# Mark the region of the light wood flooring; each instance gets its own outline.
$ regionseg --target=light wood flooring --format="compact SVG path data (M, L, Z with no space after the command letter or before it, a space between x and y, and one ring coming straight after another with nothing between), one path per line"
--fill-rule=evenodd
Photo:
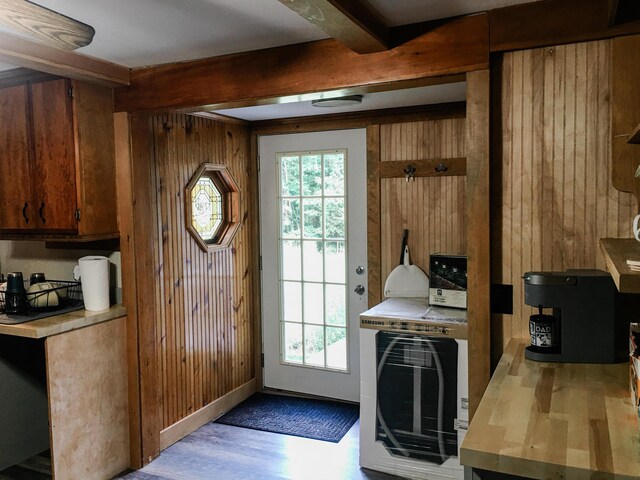
M402 478L358 468L358 421L339 443L333 443L253 430L213 423L207 424L164 451L158 458L142 469L118 478L129 480L317 480L389 480Z

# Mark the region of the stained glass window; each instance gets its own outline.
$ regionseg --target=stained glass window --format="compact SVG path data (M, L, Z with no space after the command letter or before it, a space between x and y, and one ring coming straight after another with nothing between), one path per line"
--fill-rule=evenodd
M240 200L239 195L240 191L238 185L225 165L203 163L198 168L187 185L185 195L185 213L186 227L194 239L204 251L215 251L229 246L240 226L238 219L239 205Z
M223 201L221 193L211 178L207 177L203 177L198 180L191 193L192 209L192 222L193 226L202 239L206 241L212 240L216 235L223 222Z

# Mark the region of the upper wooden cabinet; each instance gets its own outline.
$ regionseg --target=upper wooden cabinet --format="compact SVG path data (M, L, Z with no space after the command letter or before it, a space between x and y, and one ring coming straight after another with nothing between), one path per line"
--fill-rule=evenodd
M611 95L612 109L611 127L612 143L612 182L614 187L620 191L633 192L640 201L640 192L638 188L638 182L634 175L640 162L640 152L637 146L629 144L628 140L633 136L640 120L640 90L638 86L640 82L640 35L620 37L612 39Z
M110 89L65 79L59 79L0 89L0 221L0 230L5 234L21 233L44 236L69 236L103 238L117 235L115 168L112 93Z

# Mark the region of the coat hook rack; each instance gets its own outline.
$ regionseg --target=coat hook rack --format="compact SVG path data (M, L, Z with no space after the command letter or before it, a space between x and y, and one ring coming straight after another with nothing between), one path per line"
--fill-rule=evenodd
M416 168L411 164L409 164L404 170L406 181L409 182L409 180L414 181L415 179Z
M439 173L447 172L448 168L444 163L440 163L435 167L435 171Z

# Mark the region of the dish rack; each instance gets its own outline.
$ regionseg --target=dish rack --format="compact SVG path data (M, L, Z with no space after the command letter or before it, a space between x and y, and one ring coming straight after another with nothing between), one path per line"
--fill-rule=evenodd
M35 315L39 313L59 310L70 307L79 306L83 304L83 299L81 286L81 282L56 280L47 280L45 283L52 287L34 292L24 293L26 306L26 311L19 314L23 315ZM0 291L0 312L5 313L5 291ZM25 291L29 286L29 282L25 281Z

